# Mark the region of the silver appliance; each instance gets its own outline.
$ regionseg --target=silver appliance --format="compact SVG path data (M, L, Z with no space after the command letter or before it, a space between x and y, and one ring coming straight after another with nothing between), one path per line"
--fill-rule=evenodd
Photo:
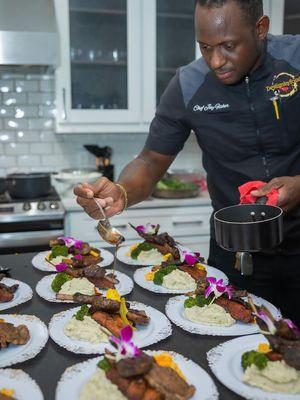
M64 234L64 217L65 211L57 192L53 189L51 193L47 196L29 200L25 199L11 199L6 193L0 196L0 254L10 253L24 251L36 251L48 248L50 240Z

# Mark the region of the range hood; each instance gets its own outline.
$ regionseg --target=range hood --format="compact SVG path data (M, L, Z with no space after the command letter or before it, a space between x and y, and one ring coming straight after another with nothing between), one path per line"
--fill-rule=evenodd
M0 0L0 65L57 65L59 54L59 37L57 27L53 0Z

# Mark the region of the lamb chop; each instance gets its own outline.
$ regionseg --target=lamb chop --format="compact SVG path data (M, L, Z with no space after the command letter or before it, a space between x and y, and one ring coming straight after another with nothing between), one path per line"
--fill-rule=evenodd
M94 264L87 267L74 269L75 268L68 267L64 272L74 278L80 278L85 277L93 284L100 289L105 289L114 288L119 281L111 274L107 274L105 269L96 264Z
M178 269L182 270L182 271L187 273L197 282L201 279L206 277L207 273L205 269L202 269L202 270L190 265L186 264L180 264L179 266L178 264Z
M29 341L30 337L29 331L26 325L20 325L16 327L11 323L1 322L0 323L0 349L8 347L9 344L21 345L25 344Z
M0 282L0 303L8 302L12 300L14 298L14 294L18 288L20 286L17 284L15 284L11 286L7 286L6 284ZM1 281L4 276L1 276L0 279Z
M170 253L172 256L173 260L180 260L180 254L175 241L167 232L159 234L158 233L160 226L161 225L156 225L154 234L144 233L139 230L134 226L131 224L129 224L138 234L141 237L148 243L152 244L160 253L164 255Z

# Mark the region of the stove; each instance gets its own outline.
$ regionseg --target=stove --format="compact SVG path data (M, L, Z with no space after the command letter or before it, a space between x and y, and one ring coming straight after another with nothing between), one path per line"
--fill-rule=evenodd
M64 233L64 217L65 211L59 196L53 187L51 191L47 196L31 199L13 199L6 193L0 196L0 254L23 251L34 251L43 247L47 248L49 241Z

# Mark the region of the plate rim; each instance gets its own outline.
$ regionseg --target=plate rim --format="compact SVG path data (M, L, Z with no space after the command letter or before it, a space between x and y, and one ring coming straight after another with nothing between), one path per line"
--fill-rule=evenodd
M25 282L8 277L4 277L1 281L2 282L8 279L10 282L4 283L8 285L13 284L19 284L19 288L16 290L20 290L22 287L25 292L19 299L13 299L9 302L0 303L0 312L17 306L21 304L23 304L31 300L33 296L33 291L31 287Z
M26 382L32 386L36 392L36 395L39 396L39 400L44 400L44 396L42 391L40 387L34 379L26 372L21 369L4 368L0 368L0 376L1 378L1 374L5 376L5 378L12 379L22 379L22 381Z

